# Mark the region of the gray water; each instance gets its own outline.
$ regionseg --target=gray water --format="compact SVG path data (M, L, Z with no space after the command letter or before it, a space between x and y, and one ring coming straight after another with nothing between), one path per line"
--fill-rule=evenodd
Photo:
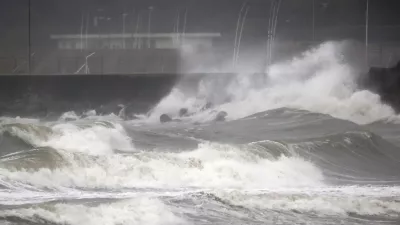
M100 116L93 112L83 116L68 112L58 118L49 120L13 117L0 117L0 224L25 225L67 225L198 224L311 224L315 225L340 224L400 224L400 133L399 116L374 93L358 88L352 68L342 60L339 43L326 43L291 61L273 65L267 77L243 76L224 78L204 78L198 86L179 83L187 89L178 86L146 115L138 115L137 120L127 121L113 115ZM177 121L164 124L158 122L161 113L167 113ZM226 121L216 122L212 119L222 110L228 113ZM180 117L177 113L181 107L186 107L191 115ZM214 103L211 109L203 110L204 100Z
M47 122L18 119L3 119L0 166L0 219L3 224L204 224L398 224L400 220L400 151L393 134L399 127L394 124L376 123L362 126L326 115L300 110L283 108L256 114L242 119L226 122L211 122L202 124L182 123L138 125L134 123L107 117L86 118L68 122L62 121Z

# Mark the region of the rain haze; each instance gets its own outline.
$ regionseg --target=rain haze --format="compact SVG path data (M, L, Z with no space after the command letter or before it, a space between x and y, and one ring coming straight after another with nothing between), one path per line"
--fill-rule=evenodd
M11 225L223 225L298 224L333 225L398 225L400 221L400 19L399 0L86 0L0 0L0 224Z

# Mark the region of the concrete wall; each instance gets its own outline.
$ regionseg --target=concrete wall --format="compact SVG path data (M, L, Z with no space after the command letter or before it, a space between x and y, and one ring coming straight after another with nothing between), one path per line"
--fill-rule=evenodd
M103 50L93 51L96 53L88 59L88 66L91 74L126 74L149 73L175 73L179 71L180 65L180 54L178 50L162 49L148 49L126 50ZM88 51L72 50L59 50L61 51L50 52L41 54L37 53L32 59L31 70L33 74L75 74L78 70L81 75L86 72L84 66L86 56L92 53ZM11 74L15 63L11 57L2 65L0 58L0 74ZM26 73L26 59L17 63L21 68L17 74L21 74Z
M79 112L91 109L95 109L100 113L119 113L118 104L128 105L127 112L132 113L145 113L163 97L167 95L180 77L179 75L173 74L141 74L136 75L30 75L0 75L0 115L18 116L38 116L43 117L55 115L72 110Z

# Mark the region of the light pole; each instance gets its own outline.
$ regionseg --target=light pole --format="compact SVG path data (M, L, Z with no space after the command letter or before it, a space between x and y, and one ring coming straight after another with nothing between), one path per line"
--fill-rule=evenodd
M235 65L236 67L237 63L239 56L240 48L242 37L243 32L246 19L248 12L250 7L248 6L246 9L245 14L244 12L244 17L243 17L240 31L238 40L236 56L234 65Z
M315 0L312 0L312 8L313 12L312 16L313 14L312 23L312 39L314 43L315 39Z
M180 11L178 8L177 12L176 25L175 38L176 36L176 43L178 46L179 42L179 36L180 20Z
M125 20L127 15L128 17L128 14L127 13L123 13L122 16L122 20L124 21L122 21L123 37L123 48L124 50L126 45L125 34Z
M151 26L152 12L154 9L154 7L150 6L149 8L149 12L148 27L148 32L147 43L149 49L150 47L150 40Z
M86 20L85 37L85 48L87 51L88 47L88 32L89 26L90 14L88 11L87 15Z
M183 34L186 33L187 19L188 9L187 8L185 9L184 18L182 32Z
M369 35L369 0L367 0L366 5L366 35L365 39L366 39L365 43L366 59L366 64L368 67L369 61L369 45L368 47L369 43L368 37Z
M184 15L184 18L182 32L183 36L182 40L182 44L186 43L185 42L185 35L186 31L187 21L188 8L186 7Z
M135 34L136 35L135 40L136 48L139 49L141 48L141 39L138 37L137 36L138 33L140 28L141 18L141 11L138 11L137 19L136 23Z
M272 0L271 3L270 15L269 24L268 34L267 47L267 55L266 59L265 70L271 65L272 61L274 45L274 42L276 34L276 29L278 21L278 16L281 4L281 0Z
M31 74L31 0L28 0L28 57L27 62L28 70L28 74Z
M243 2L241 9L240 9L238 18L237 23L235 37L234 45L233 62L233 69L237 68L236 67L236 59L238 44L238 38L240 26L240 23L242 18L242 14L244 10L247 3L247 1Z
M81 28L80 32L81 30L80 37L80 48L82 53L83 49L83 38L84 22L84 15L82 11L81 15L82 13L81 24Z

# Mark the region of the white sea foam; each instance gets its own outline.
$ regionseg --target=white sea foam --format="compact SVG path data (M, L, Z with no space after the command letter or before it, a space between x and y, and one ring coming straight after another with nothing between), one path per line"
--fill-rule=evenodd
M63 113L60 117L59 119L62 121L73 120L78 120L79 118L79 116L73 111L70 111Z
M135 150L131 139L113 115L113 121L102 124L84 121L64 122L68 119L81 120L71 114L66 114L56 123L44 124L52 132L27 132L17 127L13 128L13 134L20 137L36 146L49 146L56 149L68 163L57 168L41 168L34 170L10 170L6 168L0 168L0 184L34 199L44 195L33 196L23 190L34 187L41 191L45 188L56 189L60 192L81 189L109 189L116 191L128 188L157 188L162 194L164 189L174 188L210 190L223 200L252 209L288 211L331 216L346 216L350 213L362 215L383 215L398 216L400 212L400 204L392 199L400 194L399 190L351 187L340 187L336 190L325 185L322 171L311 162L296 156L282 156L275 158L253 154L248 148L210 143L203 143L194 151L169 153L156 151L142 152ZM176 89L157 106L148 118L144 118L144 122L157 122L160 114L168 113L177 118L179 108L185 107L196 114L186 119L190 121L208 121L214 116L210 110L199 112L207 99L213 99L218 94L221 100L228 96L232 102L217 105L215 109L228 111L230 119L235 119L265 110L283 107L293 107L331 115L361 123L366 123L395 116L391 108L382 104L378 96L370 92L355 90L353 69L341 61L338 52L341 47L334 43L327 43L289 62L274 65L270 68L269 81L261 87L246 76L240 76L232 82L227 83L217 94L212 79L201 83L198 95L190 96ZM60 224L177 224L185 222L173 214L171 209L158 199L145 197L94 206L57 204L53 207L38 207L1 211L0 216L15 216L33 220L37 217ZM23 120L23 126L41 130L35 122ZM11 124L22 119L4 119L2 124ZM248 193L244 191L262 189L261 194ZM87 120L99 119L93 111ZM114 150L126 151L130 154L115 154ZM50 199L58 196L49 196Z
M129 151L133 151L134 149L132 141L126 133L122 126L118 124L114 124L113 127L107 127L100 125L96 125L83 128L78 127L77 125L65 123L66 124L59 124L52 127L55 133L50 139L42 144L57 149L61 149L73 152L80 152L95 155L113 153L113 150Z
M148 187L155 188L183 188L187 187L208 188L237 188L241 189L252 188L283 187L322 186L324 178L320 170L311 163L300 158L282 156L276 159L260 157L244 149L233 147L228 145L210 144L201 144L197 150L188 152L177 153L143 152L128 156L116 154L94 157L83 155L79 155L63 152L64 156L70 162L69 166L57 168L52 170L45 168L35 171L9 171L5 169L0 169L0 173L6 178L11 180L30 184L37 187L60 188L64 187L95 188L109 188L113 189L124 188Z
M214 194L220 198L234 205L240 205L248 208L266 210L274 210L290 212L296 212L308 214L313 214L321 216L335 216L346 217L350 214L355 214L365 216L386 216L399 218L400 214L400 202L396 200L395 194L400 195L398 188L394 190L390 187L387 188L383 187L379 188L379 194L374 193L374 188L362 187L341 187L333 190L329 188L309 189L291 189L293 190L284 189L265 191L261 191L258 193L247 193L236 190L232 191L216 191Z
M128 224L136 224L151 225L164 224L168 225L177 224L185 224L183 220L173 213L171 209L161 201L157 199L147 198L136 198L112 203L107 203L96 206L92 206L68 204L56 204L53 206L37 206L30 208L10 210L2 210L0 213L0 217L16 217L35 222L46 221L58 224L80 225L84 224L91 225L105 225Z
M19 117L0 117L0 125L3 125L12 123L29 124L36 124L40 122L40 120L39 119L29 118L22 118L18 116Z
M94 155L111 154L116 150L123 151L133 151L134 147L131 138L126 133L123 127L119 123L109 122L100 122L90 121L83 124L62 122L52 123L43 123L43 125L33 124L25 123L27 124L10 124L2 130L8 130L12 135L20 138L26 142L31 144L35 147L51 147L55 149L68 151L69 152L77 152Z
M157 123L161 114L169 114L173 118L177 118L181 108L188 108L189 112L198 112L201 106L199 103L203 103L204 102L194 97L195 96L191 97L187 96L177 88L174 88L169 95L164 98L151 112L148 117L143 117L142 122Z

